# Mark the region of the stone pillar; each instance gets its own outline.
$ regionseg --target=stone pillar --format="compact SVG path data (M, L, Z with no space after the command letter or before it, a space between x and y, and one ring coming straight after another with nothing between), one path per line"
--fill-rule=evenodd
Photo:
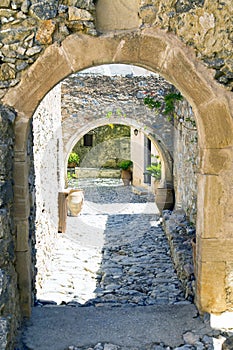
M232 182L233 162L233 148L226 148L224 149L206 149L201 151L201 158L202 168L198 180L198 210L197 245L197 305L199 309L215 314L219 314L231 309L233 302L233 284L232 277L233 255L233 236L232 227L233 221L232 217L233 197L233 186Z
M31 250L29 236L29 222L30 208L29 185L30 159L27 154L27 144L29 132L29 119L21 117L21 118L16 119L15 125L15 135L16 135L14 151L15 155L15 159L13 175L14 181L14 207L16 230L16 269L18 276L20 299L20 304L23 316L29 317L31 312L32 294L32 277L31 254Z
M20 296L20 304L23 316L29 317L31 312L32 292L31 255L31 251L29 239L29 224L30 206L28 182L29 170L29 166L27 160L27 155L23 154L23 152L15 152L14 179L14 206L16 230L16 270L18 275L18 279Z

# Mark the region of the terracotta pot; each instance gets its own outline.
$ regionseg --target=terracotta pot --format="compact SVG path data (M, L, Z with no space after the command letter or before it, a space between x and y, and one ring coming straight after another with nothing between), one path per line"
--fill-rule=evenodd
M68 163L68 168L75 168L76 167L76 163L74 162L70 162L72 163Z
M171 188L157 188L155 192L155 202L160 212L161 214L163 210L172 210L174 206L174 190Z
M84 199L84 194L83 190L79 189L75 189L70 191L67 199L68 211L70 214L70 216L78 216L82 208Z
M121 173L121 178L124 184L124 186L126 186L130 185L130 183L132 180L132 171L130 170L122 170Z

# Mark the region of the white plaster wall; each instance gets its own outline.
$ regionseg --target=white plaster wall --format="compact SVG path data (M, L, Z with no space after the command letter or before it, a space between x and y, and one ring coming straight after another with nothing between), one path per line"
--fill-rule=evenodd
M46 272L49 268L50 254L56 240L58 229L58 192L64 188L63 179L64 170L63 166L61 122L61 89L59 84L54 89L50 91L42 101L36 111L33 117L33 128L34 142L33 149L34 155L35 175L36 197L36 238L37 260L37 267L38 271L37 278L37 290L39 295L40 288L43 286L43 281L46 277Z
M153 143L151 145L151 163L156 163L158 161L157 156L159 155L158 151ZM152 176L151 178L151 188L152 192L155 192L155 180ZM162 177L164 180L165 176L165 171L163 167L163 161L162 164ZM162 184L165 181L161 181Z
M137 135L134 134L134 128L131 128L131 159L133 162L133 185L136 186L143 186L144 184L144 175L145 169L144 158L145 154L144 143L145 135L139 130Z

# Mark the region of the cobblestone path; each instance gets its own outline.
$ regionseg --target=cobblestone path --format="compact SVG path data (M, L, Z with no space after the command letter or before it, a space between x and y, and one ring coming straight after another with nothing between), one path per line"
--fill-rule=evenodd
M165 304L186 303L170 257L168 244L159 220L158 212L152 194L140 195L132 193L131 187L117 186L98 186L85 188L85 204L81 214L77 217L68 217L67 233L59 238L52 260L51 272L44 289L38 295L40 299L50 299L58 303L65 302L79 303L87 305L99 305L103 303L117 306L122 304L133 305L144 305Z
M124 187L119 184L104 186L96 181L91 185L85 187L85 204L79 217L68 217L66 234L60 235L51 260L51 266L44 289L38 291L38 305L33 309L31 321L24 328L20 344L15 350L211 350L221 350L223 342L228 335L212 329L199 317L195 306L185 299L171 261L169 247L161 225L157 209L152 194L137 195L133 193L131 187Z

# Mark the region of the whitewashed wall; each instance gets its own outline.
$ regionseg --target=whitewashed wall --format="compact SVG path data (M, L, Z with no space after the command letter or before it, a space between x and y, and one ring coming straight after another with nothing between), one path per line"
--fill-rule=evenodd
M64 172L63 167L62 151L61 116L61 93L60 84L50 91L42 101L36 111L33 118L33 124L34 144L33 149L34 153L35 175L36 197L36 237L37 259L37 267L38 271L37 278L37 286L38 296L43 283L43 281L46 277L46 273L49 267L50 258L50 254L57 236L58 228L58 192L64 187L62 182Z

